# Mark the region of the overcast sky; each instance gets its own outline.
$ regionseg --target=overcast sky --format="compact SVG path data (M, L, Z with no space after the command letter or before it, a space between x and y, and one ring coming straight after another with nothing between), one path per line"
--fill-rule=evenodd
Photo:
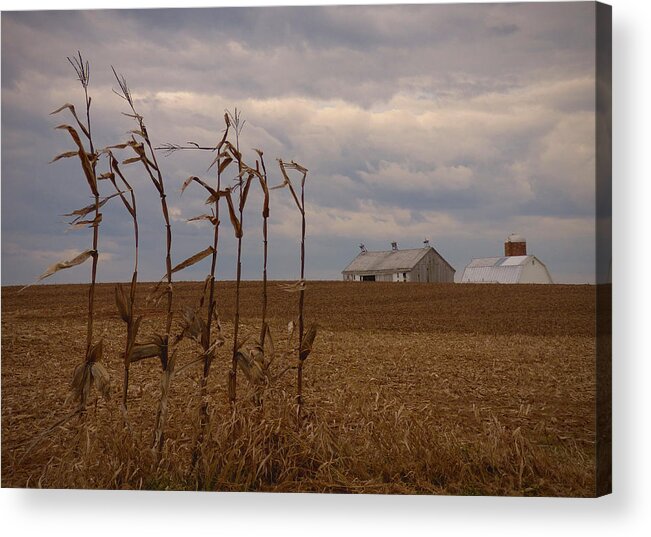
M66 58L80 50L91 66L92 127L98 147L124 141L133 125L120 98L115 95L110 65L126 76L154 143L194 141L213 146L221 136L224 109L239 108L246 120L241 141L247 159L253 161L252 147L263 148L272 183L280 183L275 158L294 159L307 167L307 278L338 279L363 242L369 250L389 249L392 240L402 248L420 247L425 237L457 269L457 281L471 258L502 255L505 236L514 231L527 237L529 251L546 264L555 282L594 283L595 63L594 3L193 9L2 13L2 285L32 282L46 266L90 247L90 230L66 232L65 214L90 203L88 187L74 159L47 164L54 155L73 148L68 134L52 128L70 118L48 114L68 101L82 108L83 93ZM180 185L191 174L209 179L210 154L184 152L161 158L173 219L173 262L179 261L212 243L210 225L185 222L189 218L206 211L201 190L190 188L179 198ZM141 280L156 280L164 274L163 223L157 194L137 165L124 169L136 189L141 229ZM298 278L300 218L286 189L272 192L269 274L274 279ZM104 207L100 235L99 281L128 280L132 269L132 226L122 204L111 201ZM261 261L261 220L258 191L254 192L245 217L243 277L259 278ZM233 279L235 272L235 242L228 221L224 220L218 278ZM57 273L48 282L87 282L90 264ZM179 279L202 279L208 271L207 262L179 274Z

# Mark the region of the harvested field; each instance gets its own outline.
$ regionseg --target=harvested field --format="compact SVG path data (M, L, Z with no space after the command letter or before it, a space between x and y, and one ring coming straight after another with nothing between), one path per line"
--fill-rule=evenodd
M303 425L297 427L293 401L296 379L292 370L266 392L263 406L256 406L243 378L238 377L238 403L233 411L229 405L226 385L231 351L222 348L213 364L208 389L211 417L200 470L192 469L191 454L197 434L201 364L188 365L197 352L184 341L171 387L167 439L159 464L150 449L160 384L160 362L149 360L132 364L127 427L119 409L125 329L114 305L113 284L98 285L96 299L96 334L104 337L104 362L111 376L112 400L93 402L82 421L76 418L34 440L74 408L66 399L73 371L85 351L87 285L50 285L29 288L19 295L15 286L2 288L2 485L6 487L188 489L400 493L593 496L595 491L595 286L525 286L308 282L305 318L321 325L312 353L305 364ZM277 348L282 346L297 299L270 282L268 315ZM241 332L257 334L260 328L260 282L242 282ZM218 283L220 317L227 339L232 332L236 284ZM175 309L198 301L201 283L175 283ZM164 325L165 310L149 307L141 332L147 336ZM138 307L140 311L149 285L139 285Z

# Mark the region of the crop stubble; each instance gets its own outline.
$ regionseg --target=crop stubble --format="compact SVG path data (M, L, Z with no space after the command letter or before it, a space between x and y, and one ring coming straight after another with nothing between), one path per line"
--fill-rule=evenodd
M305 379L305 427L294 430L287 408L292 406L293 375L286 375L260 410L245 395L234 416L229 411L226 382L230 361L224 349L215 358L208 385L212 413L209 448L221 454L206 456L207 489L232 490L558 495L593 496L595 484L595 286L506 286L309 282L306 315L320 323L319 342ZM123 345L122 326L113 302L113 285L99 285L96 292L96 333L105 337L105 362L112 379L112 401L88 404L97 416L81 433L73 422L51 432L25 455L29 441L65 415L69 379L84 345L86 285L51 285L29 288L18 296L16 287L2 288L2 486L118 488L196 488L189 462L198 422L196 388L201 378L201 365L182 367L193 358L191 347L183 344L170 397L169 431L163 460L156 466L148 453L148 433L154 425L159 376L155 362L134 369L129 390L130 433L124 430L119 405ZM275 282L270 282L268 316L277 346L282 344L292 300ZM242 282L240 301L242 334L258 334L260 282ZM218 282L217 290L225 335L230 337L235 306L235 282ZM165 311L141 303L148 313L141 332L148 335L165 325ZM174 290L180 304L196 303L201 283L178 282ZM138 294L143 298L153 286L139 283Z

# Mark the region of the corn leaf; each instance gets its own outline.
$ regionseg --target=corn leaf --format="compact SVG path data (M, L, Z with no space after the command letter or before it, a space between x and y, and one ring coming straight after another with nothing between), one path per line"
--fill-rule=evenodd
M204 329L204 321L197 315L197 311L193 307L186 306L182 314L182 319L181 323L183 328L183 336L193 339L199 343Z
M303 210L302 206L294 189L289 177L286 172L286 165L282 159L278 159L280 169L283 176L284 180L283 184L273 188L281 188L287 185L294 200L299 210L302 212Z
M227 201L229 210L229 215L232 225L234 229L236 238L241 238L243 235L242 227L240 222L236 215L233 203L230 189L225 191Z
M245 184L243 190L240 200L239 206L240 212L244 210L245 205L248 195L250 189L250 185L254 175L250 173L245 181Z
M164 295L172 291L171 285L168 284L165 280L165 276L162 277L156 284L152 290L148 295L146 299L147 302L152 302L156 305ZM163 285L164 281L167 285Z
M228 154L226 151L222 152L220 150L224 143L224 139L222 139L222 140L218 145L216 148L217 153L218 153L216 157L214 158L209 166L206 171L210 171L215 164L219 162L221 158L229 158L232 162L232 158L228 156Z
M238 365L243 372L250 383L256 385L263 384L267 377L259 362L251 357L247 351L239 351L236 355L236 360Z
M219 174L223 173L228 166L232 163L233 159L231 157L227 157L222 161L220 163L218 169L218 174Z
M134 344L131 350L129 358L129 362L132 363L148 358L160 356L160 348L158 344L154 342L149 343L138 343Z
M192 176L190 176L183 182L180 193L182 195L185 190L193 180L195 178Z
M136 341L137 336L143 317L142 315L138 315L132 322L130 328L128 344L129 351L131 350ZM130 351L129 354L130 357Z
M70 222L72 224L81 218L85 216L94 210L95 210L95 205L94 203L87 206L67 214L61 216L76 216L76 218ZM96 208L101 208L107 201L116 196L125 192L118 192L101 199L98 204Z
M290 284L279 284L279 287L283 290L290 293L302 291L306 290L306 284L305 280L299 280L295 282Z
M77 266L85 261L94 254L94 250L87 250L72 259L58 262L51 265L37 278L36 283L52 275L61 270ZM19 291L21 291L34 284L28 284Z
M89 351L87 358L87 362L97 362L102 359L103 351L103 339L100 339L99 342L92 346Z
M236 147L232 145L233 144L226 140L225 144L227 148L231 153L232 154L234 159L238 161L238 162L241 161L241 154L237 149Z
M263 209L262 214L263 218L269 218L269 208L270 196L269 189L267 183L266 178L259 174L258 175L260 185L263 190L264 195L263 204Z
M102 151L104 151L112 149L124 149L128 147L129 147L130 144L128 143L122 143L120 144L119 144L108 146Z
M125 293L122 285L118 284L115 288L115 299L118 310L122 319L125 323L129 323L130 317L129 299Z
M307 331L302 341L299 357L302 362L308 357L312 350L314 341L316 337L318 325L315 323L310 326Z
M78 155L78 151L69 151L60 154L54 157L49 163L53 163L61 159L74 157Z
M96 227L101 223L102 219L102 215L103 214L99 213L96 218L87 220L77 220L73 223L71 223L70 227L65 231L67 232L79 229L85 227Z
M109 399L110 393L110 378L107 370L103 364L98 362L94 362L91 366L90 369L93 379L97 388L100 393L105 399Z
M268 347L268 351L267 351L271 356L275 355L275 348L271 331L270 327L268 323L264 323L266 324L266 328L265 343Z
M216 190L211 187L196 176L192 176L187 179L184 182L181 189L181 195L183 194L184 190L188 187L191 182L196 182L202 186L208 191L211 196L218 198L218 194Z
M217 225L218 224L218 220L212 215L204 214L203 214L190 218L187 220L188 222L205 220L210 221L213 225Z
M60 112L65 109L69 109L71 113L87 138L90 138L90 134L84 125L80 120L76 113L74 105L70 104L71 103L67 103L62 106L49 114L54 115Z
M74 371L71 386L71 391L74 399L85 405L90 389L92 379L92 375L89 368L87 362L83 362L77 365Z
M67 130L73 139L78 148L78 156L81 162L82 167L88 183L91 190L94 195L99 195L97 188L97 184L94 171L87 153L76 130L71 126L63 124L56 127L56 129L60 129Z
M208 197L205 201L205 204L211 204L215 202L219 199L223 197L226 197L230 189L226 189L228 190L221 190Z
M243 348L243 347L245 344L250 338L251 337L250 334L238 340L236 347L236 351L238 351Z
M292 160L289 164L285 163L285 167L289 169L294 169L302 173L307 173L308 169L305 168L299 164Z
M174 267L171 271L173 273L177 272L195 264L214 252L213 246L209 246L209 247L188 258Z
M270 188L273 190L274 189L279 189L284 187L290 184L291 183L289 177L286 172L284 162L280 159L278 159L280 169L283 176L283 183L274 187Z

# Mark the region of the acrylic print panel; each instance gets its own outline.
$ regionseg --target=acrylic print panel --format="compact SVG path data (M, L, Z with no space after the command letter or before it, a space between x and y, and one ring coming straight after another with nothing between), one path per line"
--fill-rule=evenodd
M584 3L473 4L5 12L2 17L2 485L16 487L467 495L594 496L610 492L610 7Z

